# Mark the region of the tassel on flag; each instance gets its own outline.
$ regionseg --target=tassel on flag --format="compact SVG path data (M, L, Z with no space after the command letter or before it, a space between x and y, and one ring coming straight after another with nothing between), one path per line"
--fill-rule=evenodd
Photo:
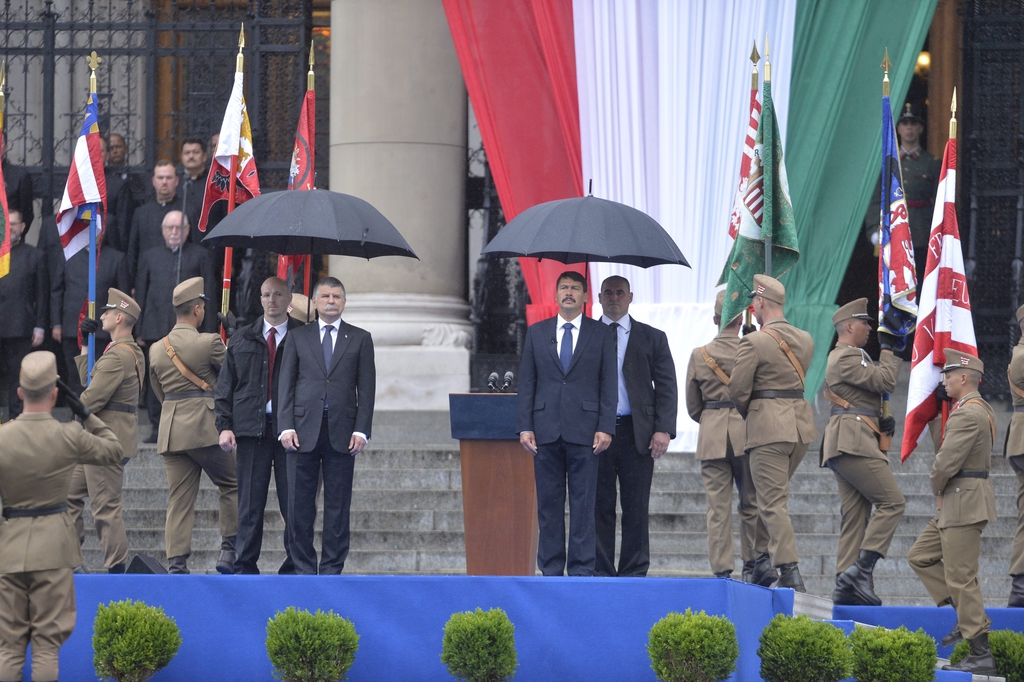
M905 461L928 434L927 425L940 414L936 392L941 379L941 368L944 363L943 348L951 348L977 356L977 347L956 213L955 197L956 185L956 142L955 95L954 91L949 139L944 151L929 241L925 274L921 287L919 314L908 391L908 405L901 452L901 461Z

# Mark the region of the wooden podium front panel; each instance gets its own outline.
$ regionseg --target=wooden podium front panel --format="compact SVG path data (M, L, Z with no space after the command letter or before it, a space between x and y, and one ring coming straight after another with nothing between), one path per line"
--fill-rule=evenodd
M535 575L538 537L537 506L533 456L524 450L518 441L462 439L460 443L460 450L466 555L466 571L468 575Z

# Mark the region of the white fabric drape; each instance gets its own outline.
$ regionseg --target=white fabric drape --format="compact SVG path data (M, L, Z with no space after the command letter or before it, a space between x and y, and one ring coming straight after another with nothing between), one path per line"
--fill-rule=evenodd
M595 291L606 276L619 273L630 280L634 294L633 316L667 332L674 357L680 389L677 437L669 448L674 451L694 451L698 426L687 416L683 393L686 369L692 350L715 336L712 311L716 285L732 243L726 230L737 185L743 141L748 121L751 63L748 58L755 38L763 56L765 35L769 34L772 66L772 91L782 136L785 142L796 0L718 0L711 2L668 0L573 0L584 188L593 179L593 195L627 204L651 214L672 235L693 268L661 266L645 270L616 264L593 264L590 271ZM600 305L594 305L594 316L600 316Z

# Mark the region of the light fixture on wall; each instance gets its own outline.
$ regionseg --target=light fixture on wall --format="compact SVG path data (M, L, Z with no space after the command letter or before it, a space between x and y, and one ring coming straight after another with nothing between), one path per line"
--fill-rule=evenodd
M923 51L919 53L915 66L914 72L916 76L923 78L927 78L930 70L931 60L930 52L926 51Z

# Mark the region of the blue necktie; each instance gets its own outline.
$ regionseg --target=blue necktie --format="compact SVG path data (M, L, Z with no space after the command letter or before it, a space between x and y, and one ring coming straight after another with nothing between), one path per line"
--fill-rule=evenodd
M333 325L326 325L324 328L324 333L322 342L323 354L325 363L325 367L329 372L333 355L332 332L336 330Z
M559 357L563 368L563 372L567 373L570 365L573 353L572 342L573 344L572 333L574 327L571 323L567 323L562 326L564 331L561 344Z

